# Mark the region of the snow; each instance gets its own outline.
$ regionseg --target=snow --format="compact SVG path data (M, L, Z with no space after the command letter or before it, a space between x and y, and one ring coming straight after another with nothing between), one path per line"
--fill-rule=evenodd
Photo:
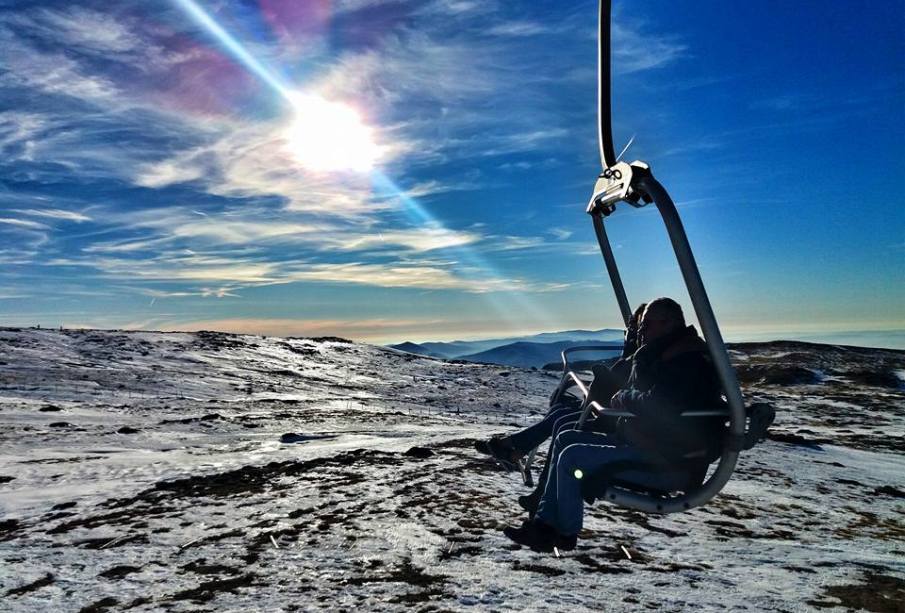
M901 581L905 575L903 497L888 493L905 489L905 392L858 387L845 379L846 369L863 369L864 355L843 355L828 347L820 353L733 350L733 359L747 363L798 358L803 366L829 374L820 386L748 386L747 398L774 402L779 412L773 438L743 455L736 474L722 493L705 507L673 516L648 516L598 502L589 508L578 549L559 558L537 554L508 542L499 530L521 520L514 498L526 491L517 479L473 452L472 440L532 423L544 410L555 378L543 372L422 358L378 347L328 340L267 338L233 335L7 330L0 332L0 595L8 611L76 610L114 598L111 609L149 610L403 610L433 606L443 610L578 611L645 607L674 610L799 610L842 603L824 592L828 586L871 585L870 572ZM902 352L876 351L870 363L902 371ZM305 442L282 444L279 437L288 432L304 435ZM434 452L424 459L404 454L416 445Z

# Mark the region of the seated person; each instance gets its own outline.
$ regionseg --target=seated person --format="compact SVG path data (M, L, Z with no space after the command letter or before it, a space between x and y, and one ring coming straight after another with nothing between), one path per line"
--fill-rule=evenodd
M515 464L525 455L563 428L573 426L578 420L582 411L580 404L563 404L552 405L545 417L538 423L511 435L502 437L497 436L485 441L477 441L474 446L478 451L492 456L504 463ZM636 310L630 320L627 328L621 357L609 368L601 364L595 365L592 369L595 376L590 388L589 394L592 399L607 405L612 394L624 385L629 376L631 367L631 357L638 347L638 323L646 305L642 304ZM613 426L599 419L585 424L587 430L602 431Z
M639 330L641 346L633 356L630 376L625 387L614 394L609 403L612 408L631 411L636 416L619 420L616 432L608 434L571 430L561 431L555 439L550 459L550 470L536 514L520 527L509 527L503 531L510 539L539 551L551 551L556 546L566 550L574 548L583 517L582 478L613 463L636 462L668 468L687 468L689 454L705 450L705 462L714 459L719 453L724 425L724 418L690 420L680 416L686 410L717 407L721 402L721 387L704 342L692 326L686 326L681 307L670 298L659 298L649 303L644 312Z

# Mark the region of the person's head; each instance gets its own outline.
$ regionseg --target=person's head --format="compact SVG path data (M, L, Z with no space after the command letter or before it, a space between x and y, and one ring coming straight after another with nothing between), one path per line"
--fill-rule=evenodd
M647 303L641 303L635 310L630 318L629 327L637 328L640 324L641 319L645 310L647 306Z
M626 358L632 355L638 348L640 344L639 339L639 329L641 318L647 303L643 303L636 308L628 323L625 335L622 357Z
M679 304L667 297L661 297L649 302L642 316L639 331L642 343L648 343L680 329L685 327L684 315Z

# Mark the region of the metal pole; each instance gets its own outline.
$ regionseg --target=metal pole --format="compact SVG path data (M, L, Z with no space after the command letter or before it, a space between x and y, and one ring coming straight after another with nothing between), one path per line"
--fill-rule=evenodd
M652 197L664 221L704 337L730 407L731 421L730 434L734 437L744 437L745 411L743 400L735 372L731 365L726 348L686 235L683 225L673 202L664 188L652 175L639 177L638 187Z
M601 0L599 4L598 60L598 130L600 155L602 167L606 169L614 165L616 160L611 131L611 67L610 63L611 13L611 0Z
M602 216L599 212L592 215L593 223L599 246L612 284L624 323L627 329L632 315L632 310L629 304L614 255L603 222Z

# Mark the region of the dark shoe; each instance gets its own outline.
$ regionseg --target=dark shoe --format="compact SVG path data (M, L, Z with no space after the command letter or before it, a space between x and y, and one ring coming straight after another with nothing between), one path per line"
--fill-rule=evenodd
M563 535L557 534L556 547L561 551L571 551L575 549L577 545L577 535Z
M519 506L529 513L529 517L533 518L539 506L542 497L543 491L539 489L536 489L529 494L521 496L518 499Z
M561 535L551 526L537 519L525 521L521 527L506 527L503 532L506 536L518 544L524 545L537 552L550 553L556 548L566 551L574 550L577 542L577 536Z
M495 436L487 440L480 440L475 442L475 449L479 452L492 457L498 461L508 470L514 470L518 469L518 462L522 455L504 438Z

